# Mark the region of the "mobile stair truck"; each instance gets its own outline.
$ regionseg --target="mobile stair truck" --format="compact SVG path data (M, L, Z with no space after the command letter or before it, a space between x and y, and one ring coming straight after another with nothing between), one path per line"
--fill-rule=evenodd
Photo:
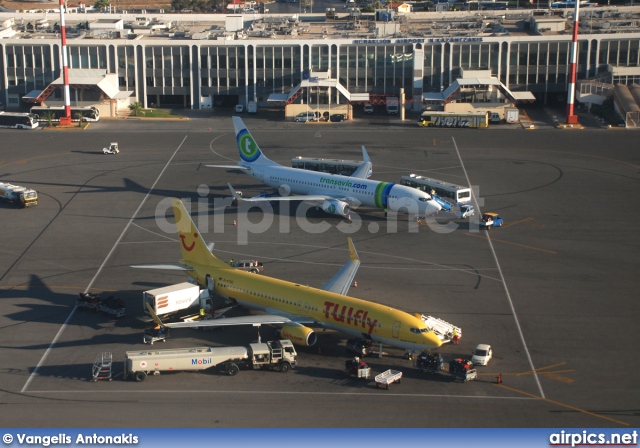
M7 183L0 182L0 202L6 202L15 204L21 207L27 207L38 204L38 195L36 191L32 189L28 189L25 187L14 185Z
M197 371L216 367L223 368L226 374L232 376L238 373L240 368L255 369L268 369L286 372L295 367L297 354L291 340L277 340L264 343L254 343L246 347L242 346L228 347L202 347L148 351L134 351L126 352L125 361L125 380L144 381L149 374L155 375L168 371Z

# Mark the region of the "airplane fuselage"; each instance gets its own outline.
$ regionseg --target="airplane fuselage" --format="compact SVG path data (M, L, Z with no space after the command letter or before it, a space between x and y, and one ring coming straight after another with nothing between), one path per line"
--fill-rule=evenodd
M207 266L196 266L189 273L200 285L207 285L207 276L214 280L214 293L246 307L261 310L274 314L308 318L308 322L356 336L363 336L379 342L401 348L413 350L422 350L435 347L430 340L418 330L425 327L423 322L415 316L387 306L270 277L248 273L234 269L218 269Z
M393 183L318 172L275 165L258 165L240 162L240 165L249 168L248 173L253 177L282 192L290 189L290 194L303 195L325 195L338 199L342 198L352 207L362 205L374 207L391 211L401 211L421 215L430 214L440 209L436 202L426 193L416 189Z

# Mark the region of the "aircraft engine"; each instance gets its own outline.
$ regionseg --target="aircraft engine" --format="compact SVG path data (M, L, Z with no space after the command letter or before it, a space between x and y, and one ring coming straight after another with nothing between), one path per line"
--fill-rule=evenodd
M325 200L322 206L323 211L332 214L340 215L346 217L349 215L350 209L348 204L344 202L337 200L332 199L330 200Z
M287 339L291 340L294 344L304 346L312 346L316 344L317 340L317 336L314 331L310 328L301 325L289 324L284 324L281 329L280 334L283 339Z
M291 193L291 189L289 185L287 184L283 184L278 188L278 192L280 195L281 196L285 197L290 195Z

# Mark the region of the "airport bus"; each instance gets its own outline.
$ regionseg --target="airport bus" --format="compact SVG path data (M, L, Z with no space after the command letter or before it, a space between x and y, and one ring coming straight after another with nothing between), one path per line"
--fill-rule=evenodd
M421 115L418 121L418 126L431 127L446 127L469 128L488 128L490 112L455 112L433 111L424 111Z
M95 122L99 121L99 112L97 108L92 106L80 107L75 107L71 106L71 120L76 122L81 121L76 117L78 113L82 113L82 121L89 122ZM53 112L55 116L52 121L56 122L60 120L60 118L65 116L65 107L61 106L49 107L37 106L31 108L30 112L35 116L38 121L43 122L49 121L44 116L44 112Z
M558 9L575 8L576 4L575 5L575 1L563 1L559 2L554 2L551 4L551 8L554 9ZM582 1L580 2L580 6L581 8L588 7L595 7L600 6L596 3L592 3L587 1Z
M340 175L351 176L364 161L312 158L296 157L291 160L291 166L295 168ZM371 176L373 170L370 170L367 177Z
M410 174L401 177L401 185L408 186L419 189L429 194L435 194L444 199L448 202L452 202L458 205L467 204L471 202L471 192L470 188L461 186L431 178Z
M39 124L33 115L26 113L21 113L1 112L0 110L0 128L27 129L32 129L37 128Z

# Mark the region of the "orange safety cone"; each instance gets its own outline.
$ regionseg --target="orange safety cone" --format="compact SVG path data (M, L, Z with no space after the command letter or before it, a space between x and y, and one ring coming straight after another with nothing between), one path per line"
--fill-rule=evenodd
M497 384L501 384L502 382L502 377L500 372L496 378L496 382Z

